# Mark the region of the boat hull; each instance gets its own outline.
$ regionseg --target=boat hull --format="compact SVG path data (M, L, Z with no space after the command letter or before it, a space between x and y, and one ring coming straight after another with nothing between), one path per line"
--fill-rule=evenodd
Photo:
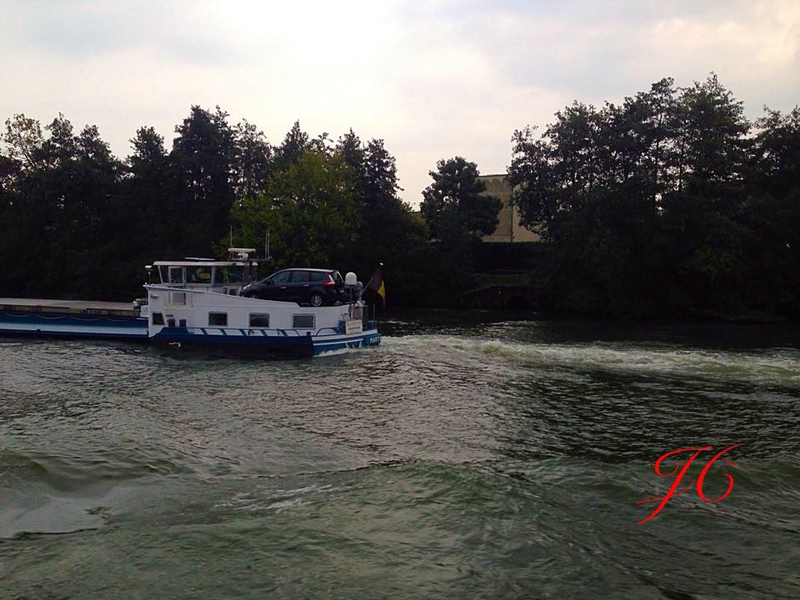
M44 312L34 313L27 313L11 311L0 311L0 335L56 337L65 338L122 339L147 341L148 337L148 320L140 317L88 316Z
M201 328L167 327L149 339L154 343L162 346L201 351L216 354L233 354L263 358L285 359L306 358L347 350L379 345L381 337L376 330L350 335L297 335L290 331L222 328Z
M215 354L231 354L278 359L311 357L379 345L381 340L376 323L362 318L363 305L339 305L314 308L299 306L293 303L264 301L198 290L176 289L160 286L147 286L151 302L143 308L140 315L128 304L84 301L66 301L42 299L0 299L0 335L9 336L103 339L108 340L137 340L163 346L201 350ZM226 326L209 325L212 314L224 314ZM255 328L255 317L269 325ZM155 325L154 310L160 312L160 325ZM177 297L181 299L181 305L170 302Z

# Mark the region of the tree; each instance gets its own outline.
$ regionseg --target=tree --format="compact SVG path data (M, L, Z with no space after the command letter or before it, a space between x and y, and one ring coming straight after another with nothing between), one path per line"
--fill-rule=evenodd
M757 185L767 191L777 196L785 195L800 187L800 107L796 107L785 115L778 111L765 109L766 115L755 122L758 130L754 146L755 176Z
M463 233L476 238L491 234L496 228L499 221L498 216L502 204L498 198L484 195L487 186L479 179L479 172L475 163L469 162L461 157L437 161L437 170L429 172L434 182L423 191L423 200L420 206L421 211L429 227L431 236L435 238L445 235L459 235Z
M115 196L121 173L121 165L111 153L108 144L103 141L96 126L87 125L77 136L65 116L60 114L43 130L38 121L18 115L6 122L6 133L3 137L15 170L4 185L12 195L10 204L6 202L5 215L14 225L4 237L3 258L7 273L22 273L22 277L12 277L16 287L14 293L39 294L48 290L50 294L69 295L102 282L104 265L114 258L110 253L117 230L109 226L116 209ZM37 273L37 277L24 276L25 273ZM25 287L20 289L20 280Z
M87 125L78 135L74 135L71 123L61 115L45 128L51 133L43 147L46 180L51 196L54 200L55 224L51 262L52 287L72 294L95 284L101 273L108 267L104 265L118 257L109 255L109 247L119 233L108 226L111 216L116 213L115 196L121 173L121 164L112 154L107 143L101 139L97 126Z
M3 143L4 151L0 159L2 163L2 212L3 234L0 238L0 267L5 276L0 279L0 291L10 295L25 295L38 283L29 276L31 272L39 273L42 279L48 275L41 270L48 270L50 251L49 233L52 229L53 213L48 204L42 181L42 150L44 138L39 121L18 114L5 122L6 130L0 139Z
M800 108L796 107L787 114L767 109L765 116L754 123L758 132L754 140L747 202L743 212L743 220L749 230L746 251L753 263L750 279L745 288L751 302L770 311L789 316L800 316Z
M237 226L237 239L259 248L269 230L271 241L271 253L276 257L276 267L338 265L345 261L358 228L359 216L352 194L352 174L340 154L306 150L295 162L272 176L265 194L246 198L235 206L233 213Z
M380 262L384 263L386 272L391 279L393 288L392 303L401 303L414 300L421 290L426 290L430 285L430 281L421 281L419 275L420 252L428 236L423 223L412 214L411 208L398 197L399 189L395 159L387 150L383 140L373 138L365 146L352 130L339 139L336 148L354 174L353 192L359 214L359 229L352 250L353 270L367 278Z
M34 119L28 118L23 114L17 114L11 119L6 119L6 133L1 137L7 148L7 158L19 162L21 168L32 169L37 166L44 140L40 123Z
M237 152L236 177L236 190L235 194L237 198L256 195L265 191L271 174L275 168L274 150L267 141L263 132L258 130L255 125L243 120L235 128L235 141Z
M308 134L301 129L299 121L295 121L292 127L285 137L281 145L276 149L275 156L275 162L278 169L281 170L285 169L299 160L305 151L311 148L311 143Z
M130 140L132 151L126 162L126 175L121 183L119 191L119 203L131 234L125 238L126 253L131 261L135 260L139 263L160 256L173 256L181 250L180 233L185 215L182 184L164 144L164 138L151 127L141 127L136 132L135 137Z
M433 289L427 285L427 300L435 304L451 303L455 294L468 289L474 284L474 264L477 245L481 243L480 237L491 233L496 229L501 202L498 198L485 195L486 185L480 180L477 165L460 157L437 161L437 170L429 172L434 182L424 190L420 210L427 224L433 243L419 252L418 270L424 277L437 285Z
M672 142L670 150L673 186L665 192L661 203L659 244L670 273L669 283L672 290L682 290L684 295L683 305L698 310L714 312L739 311L743 302L741 292L752 271L752 263L745 249L748 229L742 226L742 215L747 199L745 184L749 146L747 135L750 125L744 116L742 104L712 74L705 81L680 90L671 119Z
M531 127L515 132L510 179L515 188L513 200L519 208L523 224L541 227L548 243L549 260L543 277L557 306L582 310L643 314L662 311L667 305L715 310L737 294L751 269L745 249L750 232L740 221L746 197L745 188L748 125L740 105L713 74L704 82L676 91L672 79L663 79L619 105L606 104L601 111L577 102L556 114L556 119L537 140Z
M176 169L184 190L182 212L183 223L180 246L185 253L210 253L217 242L227 237L229 232L230 212L235 197L236 159L235 133L227 122L228 114L217 107L213 114L197 106L192 106L189 116L174 130L178 135L174 140L170 157Z

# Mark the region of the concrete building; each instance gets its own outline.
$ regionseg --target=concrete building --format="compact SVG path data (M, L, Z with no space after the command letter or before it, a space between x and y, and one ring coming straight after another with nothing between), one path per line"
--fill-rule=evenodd
M535 242L541 239L539 235L521 225L518 212L511 203L512 188L505 174L496 174L492 175L483 175L478 178L486 184L486 194L500 198L502 206L498 216L500 220L495 231L490 235L483 238L484 242L503 242L507 243L520 242Z

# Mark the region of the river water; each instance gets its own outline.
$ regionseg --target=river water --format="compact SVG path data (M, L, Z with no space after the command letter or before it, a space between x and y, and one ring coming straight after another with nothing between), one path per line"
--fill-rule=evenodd
M125 343L0 339L0 598L66 599L256 598L799 598L800 582L800 336L797 328L777 326L528 321L494 313L440 313L386 319L382 347L293 362L259 362L187 354ZM687 491L670 499L655 518L640 524L659 504L636 501L666 496L673 479L655 474L654 461L671 450L704 447L679 484ZM710 501L725 494L729 474L735 483L727 496L712 504L699 496L696 481L709 464L701 490ZM712 463L715 452L739 445Z

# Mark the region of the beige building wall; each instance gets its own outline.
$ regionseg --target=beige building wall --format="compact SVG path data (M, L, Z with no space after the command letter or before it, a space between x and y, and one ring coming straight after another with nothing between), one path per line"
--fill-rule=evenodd
M518 212L511 203L512 188L505 174L496 174L494 175L483 175L478 178L486 184L486 194L500 198L502 206L498 216L500 220L495 231L490 235L483 238L484 242L532 242L539 241L541 237L520 224Z

